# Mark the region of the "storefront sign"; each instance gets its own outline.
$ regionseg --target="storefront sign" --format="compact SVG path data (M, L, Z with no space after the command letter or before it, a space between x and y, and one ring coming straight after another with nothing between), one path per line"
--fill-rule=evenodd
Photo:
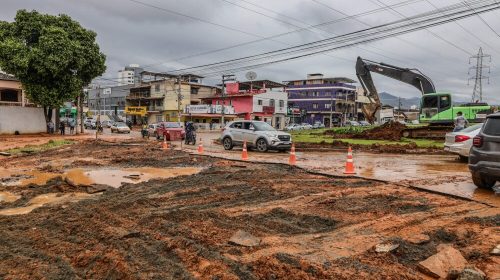
M125 109L125 114L130 115L136 115L145 116L147 112L147 107L145 106L126 106Z
M211 113L211 105L206 104L204 105L190 105L186 106L185 113L197 114L204 113Z

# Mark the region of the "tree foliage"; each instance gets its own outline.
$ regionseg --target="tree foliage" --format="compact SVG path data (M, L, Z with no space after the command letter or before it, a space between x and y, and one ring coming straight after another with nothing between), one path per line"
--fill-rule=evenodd
M64 102L75 99L84 86L88 85L94 78L105 72L105 55L101 53L96 41L96 33L86 29L66 15L57 16L41 14L36 11L19 10L13 22L0 21L0 69L16 76L21 82L30 100L48 109L61 107Z

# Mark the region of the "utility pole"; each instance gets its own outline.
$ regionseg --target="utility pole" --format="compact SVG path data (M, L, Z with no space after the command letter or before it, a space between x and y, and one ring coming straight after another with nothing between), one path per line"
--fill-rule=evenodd
M100 98L101 94L101 87L99 84L99 89L98 87L96 102L98 111L97 109L97 113L98 112L96 124L96 140L98 139L98 135L100 123L101 107L101 102Z
M222 98L221 117L221 128L225 127L224 126L225 120L224 121L225 111L225 82L228 81L235 81L235 75L222 75L222 89L221 94Z
M178 80L177 98L177 105L178 115L177 117L179 125L180 125L181 121L181 105L183 97L182 95L181 88L181 76L178 76L177 80Z
M472 102L482 102L482 79L488 79L489 84L489 76L483 76L483 68L488 68L488 75L490 72L490 67L483 64L483 58L489 57L491 63L491 55L483 54L482 48L480 46L478 54L469 58L469 65L472 59L477 59L476 66L474 66L469 68L469 76L471 71L471 70L475 70L475 75L468 79L468 84L471 79L474 79L475 81L472 97Z
M333 90L329 93L331 94L330 111L330 122L329 127L332 128L333 126L333 96L334 92Z

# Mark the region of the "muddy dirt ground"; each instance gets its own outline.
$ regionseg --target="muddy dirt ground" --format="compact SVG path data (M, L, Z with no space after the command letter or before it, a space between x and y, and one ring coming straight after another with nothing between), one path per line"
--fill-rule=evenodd
M469 263L476 266L493 279L500 276L500 259L488 252L500 242L500 209L483 204L377 181L312 174L300 169L278 164L253 164L192 155L178 151L162 151L155 142L101 142L86 141L37 154L3 159L0 163L1 191L15 198L0 202L0 211L26 206L34 198L41 195L55 194L60 197L77 193L91 195L82 199L65 199L50 203L21 215L0 215L0 279L66 279L79 278L102 279L413 279L427 278L417 267L419 262L436 253L439 244L449 244L459 250ZM97 184L72 184L63 178L66 171L75 168L90 169L109 168L122 169L143 167L162 168L196 167L202 170L197 174L164 179L156 179L135 184L127 183L118 188ZM54 174L49 179L27 184L8 184L19 179L13 170L36 171ZM260 245L251 247L238 246L227 242L239 229L261 239ZM391 253L375 253L374 246L386 240L400 245ZM430 240L421 244L411 243L416 234L427 234Z

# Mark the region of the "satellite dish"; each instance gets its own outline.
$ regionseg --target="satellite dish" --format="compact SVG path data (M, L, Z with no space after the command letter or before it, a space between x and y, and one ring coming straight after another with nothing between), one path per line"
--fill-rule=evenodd
M249 80L251 81L256 79L257 75L255 72L251 71L250 71L246 73L245 77Z

